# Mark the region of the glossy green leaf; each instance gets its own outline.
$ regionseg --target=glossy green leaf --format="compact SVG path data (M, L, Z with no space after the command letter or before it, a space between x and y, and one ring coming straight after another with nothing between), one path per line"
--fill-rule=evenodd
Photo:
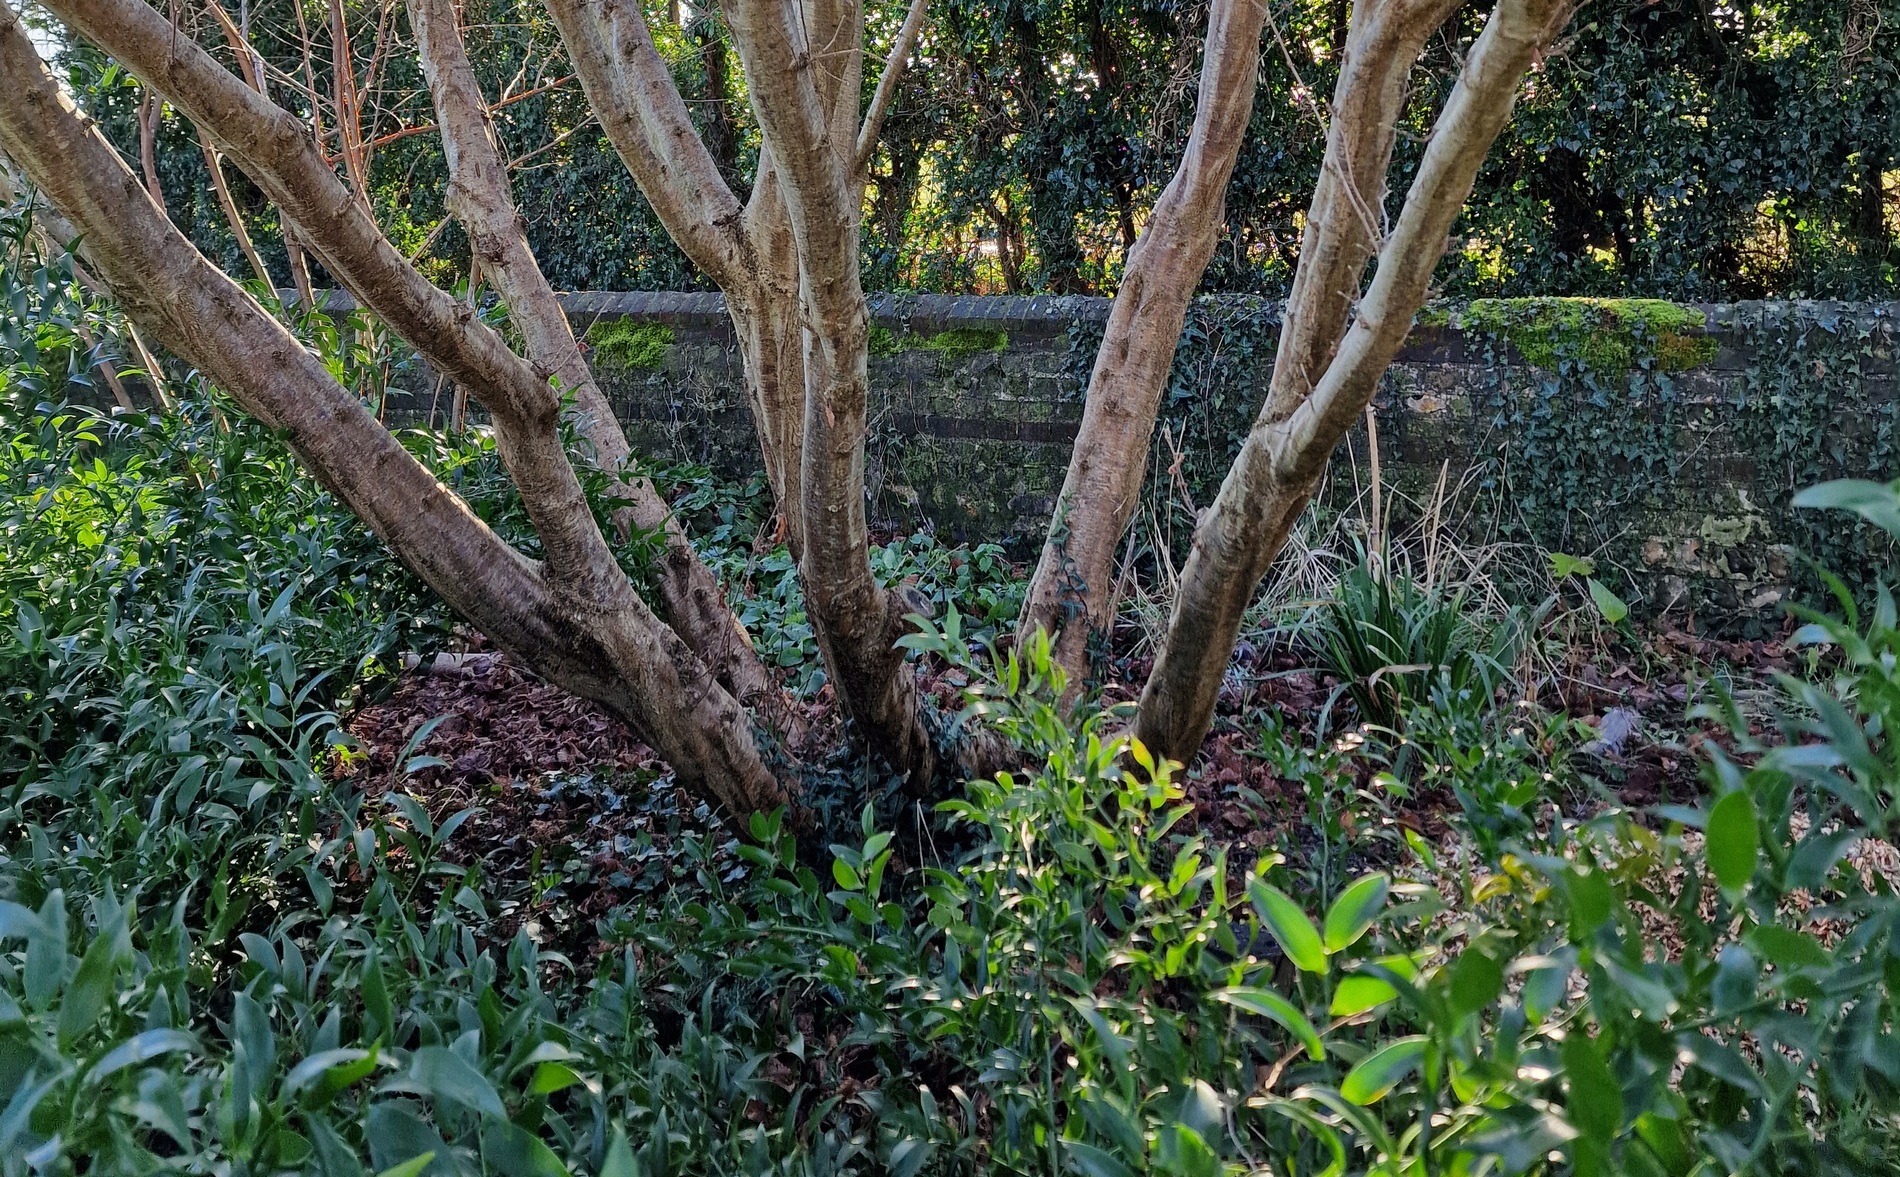
M1462 1017L1477 1013L1490 1005L1503 990L1504 970L1501 963L1484 951L1468 946L1450 967L1447 993L1449 1006L1454 1016Z
M1801 490L1793 496L1791 503L1795 508L1850 511L1900 539L1900 483L1885 483L1855 479L1844 479L1827 482Z
M1291 1002L1279 994L1269 990L1247 987L1232 987L1213 992L1210 996L1214 1000L1274 1021L1295 1035L1305 1047L1310 1058L1316 1061L1325 1058L1325 1050L1319 1035L1306 1015Z
M446 1047L432 1046L418 1049L412 1056L410 1071L415 1081L439 1098L451 1101L485 1115L505 1117L506 1112L493 1084L458 1054Z
M1571 1122L1583 1134L1599 1142L1607 1143L1613 1139L1621 1127L1624 1114L1624 1103L1621 1089L1604 1060L1597 1043L1577 1026L1564 1040L1561 1051L1565 1072L1567 1092L1567 1108Z
M638 1169L624 1127L615 1123L598 1177L639 1177Z
M536 1136L517 1125L501 1120L487 1120L482 1123L479 1139L483 1161L490 1172L515 1177L570 1177L569 1171L552 1150Z
M1725 891L1737 895L1747 887L1755 872L1759 856L1759 830L1753 801L1746 792L1736 791L1722 796L1709 811L1706 833L1706 851L1710 868Z
M1765 959L1783 969L1826 969L1833 963L1832 955L1811 935L1773 924L1763 924L1749 930L1744 937L1745 942Z
M1384 873L1374 873L1356 880L1339 895L1327 912L1324 921L1324 946L1330 952L1339 952L1355 943L1374 923L1389 894L1389 879Z
M87 1083L96 1083L120 1070L147 1062L168 1053L196 1051L199 1047L197 1038L190 1033L168 1029L155 1029L145 1031L117 1045L98 1060L86 1074Z
M1429 1040L1420 1034L1396 1039L1363 1059L1349 1071L1339 1088L1340 1095L1349 1102L1364 1106L1376 1103L1421 1066Z
M1308 972L1321 973L1327 970L1327 953L1319 933L1305 913L1285 894L1256 878L1248 881L1249 897L1264 926L1297 968Z
M1335 991L1328 1013L1334 1017L1353 1017L1397 998L1397 991L1387 982L1376 977L1357 974L1342 979Z
M1064 1140L1063 1148L1072 1166L1085 1177L1136 1177L1136 1171L1112 1154L1096 1146L1078 1141Z

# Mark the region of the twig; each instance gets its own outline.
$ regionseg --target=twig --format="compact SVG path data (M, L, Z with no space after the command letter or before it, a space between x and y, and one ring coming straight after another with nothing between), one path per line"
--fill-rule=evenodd
M882 125L906 67L908 58L920 34L927 12L927 0L913 0L886 64L859 134L852 171L854 176L861 175L875 152Z

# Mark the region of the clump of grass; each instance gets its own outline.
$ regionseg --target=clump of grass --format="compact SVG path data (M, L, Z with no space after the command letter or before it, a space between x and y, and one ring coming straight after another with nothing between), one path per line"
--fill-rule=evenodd
M586 333L586 340L593 350L594 363L598 366L616 370L653 369L660 366L674 341L674 332L669 326L659 323L637 323L625 318L597 321Z

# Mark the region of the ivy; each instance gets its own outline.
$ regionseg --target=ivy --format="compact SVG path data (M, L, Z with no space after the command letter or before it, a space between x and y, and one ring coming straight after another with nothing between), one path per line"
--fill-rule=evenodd
M1820 588L1802 557L1818 558L1865 598L1898 554L1884 533L1792 508L1801 488L1844 476L1888 481L1900 475L1900 405L1883 383L1900 333L1890 308L1847 313L1825 304L1751 305L1721 323L1707 324L1704 310L1648 300L1537 300L1430 307L1418 317L1420 327L1462 326L1461 403L1446 408L1453 423L1442 438L1418 437L1429 421L1390 385L1375 401L1388 480L1404 476L1405 454L1419 445L1476 469L1466 492L1476 509L1453 513L1465 543L1505 540L1551 551L1592 554L1607 584L1646 591L1656 604L1712 608L1750 630L1778 617L1776 598L1741 597L1736 588L1788 584L1810 600ZM1267 393L1281 321L1280 304L1261 298L1201 297L1191 305L1161 405L1142 518L1161 522L1178 568L1200 507L1210 502ZM1085 387L1102 337L1102 323L1076 320L1069 328L1065 371L1078 393ZM1724 334L1752 363L1742 372L1707 370ZM1699 480L1735 488L1733 508L1711 510ZM1350 480L1355 446L1364 479L1362 438L1334 455L1339 476ZM1155 529L1138 524L1138 551Z

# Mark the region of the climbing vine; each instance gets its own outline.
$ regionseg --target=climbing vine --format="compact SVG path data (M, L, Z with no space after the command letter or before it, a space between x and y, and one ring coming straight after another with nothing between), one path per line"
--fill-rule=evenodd
M1896 321L1890 309L1863 307L1858 315L1817 304L1742 305L1708 323L1705 309L1654 300L1539 299L1433 307L1419 316L1420 328L1459 328L1455 333L1420 332L1413 360L1393 372L1375 403L1387 483L1388 530L1414 521L1443 460L1469 497L1448 525L1466 542L1508 541L1594 559L1620 591L1658 607L1697 610L1756 629L1778 622L1784 585L1809 598L1820 589L1803 557L1818 557L1865 597L1897 555L1883 534L1794 510L1789 501L1800 488L1837 477L1900 478L1900 406L1892 381ZM1185 553L1196 509L1209 503L1266 392L1279 332L1280 304L1259 298L1203 297L1192 305L1162 404L1136 549L1163 541L1177 562ZM1342 446L1319 509L1338 511L1370 480L1363 430ZM1066 370L1075 389L1084 388L1101 334L1100 323L1076 321L1069 330ZM1450 387L1433 392L1415 386L1440 363L1451 364Z

